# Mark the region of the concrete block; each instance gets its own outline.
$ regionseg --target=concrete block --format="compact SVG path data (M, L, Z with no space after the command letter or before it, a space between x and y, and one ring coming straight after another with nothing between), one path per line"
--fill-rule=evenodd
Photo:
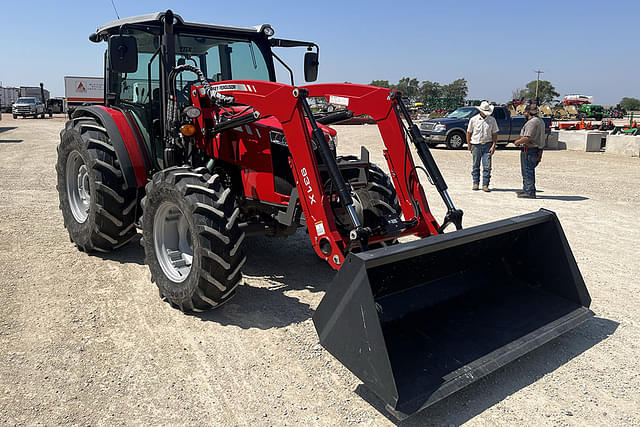
M551 132L547 137L545 147L546 150L557 150L558 148L558 131L551 131Z
M599 152L601 149L602 138L606 133L594 131L565 131L561 130L557 131L558 135L558 149L564 149L578 151L595 152Z
M605 151L608 153L634 157L640 157L640 136L635 136L621 135L608 135L607 138Z

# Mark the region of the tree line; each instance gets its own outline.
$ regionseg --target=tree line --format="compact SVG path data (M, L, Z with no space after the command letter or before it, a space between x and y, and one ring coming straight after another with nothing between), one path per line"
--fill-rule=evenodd
M403 77L396 84L392 84L387 80L373 80L369 85L388 88L402 91L403 95L414 101L421 101L430 98L466 98L468 91L468 87L466 79L462 78L457 79L448 84L442 85L438 82L426 81L421 82L416 78Z
M443 85L435 81L424 81L420 82L417 78L404 77L394 84L390 83L389 80L373 80L369 85L399 90L413 102L419 101L423 102L428 99L440 98L459 99L465 99L468 94L468 85L465 78L459 78L447 84ZM555 102L560 95L550 81L544 80L533 80L526 84L524 88L520 88L512 90L512 99L519 101L536 100L536 84L538 87L537 94L537 98L541 104ZM640 99L628 97L624 97L620 102L620 106L627 110L640 110Z

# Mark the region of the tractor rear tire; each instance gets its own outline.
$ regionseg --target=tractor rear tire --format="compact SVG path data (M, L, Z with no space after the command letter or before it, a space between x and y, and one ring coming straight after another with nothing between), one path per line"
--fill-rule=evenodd
M90 117L67 122L61 133L61 143L57 146L58 156L56 165L58 194L65 227L69 234L70 239L81 250L87 252L99 251L108 252L124 245L132 239L137 233L134 225L137 201L136 189L124 189L124 178L106 130Z
M200 311L220 306L232 297L242 278L241 270L246 260L243 243L245 235L239 228L239 212L238 203L230 188L225 187L223 177L218 174L210 174L206 168L174 167L156 173L146 187L146 196L142 199L143 215L142 223L145 260L151 272L151 279L158 287L160 295L173 306L185 312Z
M366 227L377 228L380 224L379 218L390 215L397 215L398 217L402 215L402 210L400 206L395 188L389 176L380 167L373 163L369 163L367 171L367 177L368 181L365 187L355 189L353 193L353 198L359 203L362 208L363 225ZM346 181L353 185L359 181L359 169L341 169L343 175ZM350 227L350 221L347 216L343 215L337 217L338 221L344 227ZM398 240L394 239L386 242L382 242L371 246L371 248L381 247L395 244ZM337 159L338 163L345 161L353 161L359 159L354 156L344 156Z

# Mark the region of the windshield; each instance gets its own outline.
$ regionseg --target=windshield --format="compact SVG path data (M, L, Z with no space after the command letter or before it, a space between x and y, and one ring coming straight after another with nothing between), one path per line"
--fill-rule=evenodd
M469 118L478 113L478 109L474 107L462 107L464 108L459 108L456 110L448 114L446 117L450 118L454 118L463 119Z
M16 102L16 103L27 104L34 104L36 103L36 99L34 98L18 98Z
M266 60L258 45L252 40L238 40L183 34L177 34L176 39L176 65L184 63L193 65L201 69L207 78L214 81L237 79L257 80L270 81L270 75ZM195 74L186 72L182 76L182 80L196 80Z

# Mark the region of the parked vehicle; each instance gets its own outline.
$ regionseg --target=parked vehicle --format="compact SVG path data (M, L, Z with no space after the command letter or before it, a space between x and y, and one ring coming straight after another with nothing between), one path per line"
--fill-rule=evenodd
M21 86L19 89L19 97L33 97L37 99L44 104L50 97L50 92L46 89L42 88L39 86Z
M420 131L429 146L435 146L441 143L445 143L449 149L460 149L466 142L466 131L470 118L479 113L477 107L461 107L449 114L444 118L432 119L420 122ZM495 118L499 128L498 145L505 145L519 138L520 131L526 120L523 115L512 116L509 108L502 106L496 106L492 115ZM547 134L550 133L552 119L547 117L541 117L546 126Z
M20 96L19 92L19 88L13 87L0 87L0 111L7 112L11 112L12 105Z
M230 299L241 280L249 234L286 237L305 227L314 253L338 272L312 317L321 344L378 395L390 412L401 419L442 399L573 328L591 317L589 296L557 217L547 209L462 230L462 211L455 208L444 179L398 91L373 86L346 84L295 85L292 71L290 85L276 82L273 47L304 47L305 81L316 81L319 49L316 43L275 38L270 24L247 28L190 23L169 11L119 20L101 27L88 38L94 42L108 42L105 67L110 93L105 106L79 106L61 132L56 165L60 206L70 240L85 252L118 250L142 230L145 260L162 297L176 308L187 312L219 307ZM378 126L391 176L370 161L368 151L362 146L360 156L338 156L335 143L336 131L316 121L307 99L313 97L338 100L356 115L370 114ZM416 177L418 167L428 174L447 210L441 224L430 211L423 186ZM309 252L299 251L289 262L303 265ZM396 238L411 235L418 239L400 244ZM415 163L409 143L416 150L420 164ZM132 102L129 89L139 82ZM457 231L445 233L446 225L455 225Z
M41 118L45 118L45 105L38 98L34 97L19 97L12 107L12 114L14 119L17 119L19 115L25 118L30 116L35 118L39 116Z
M603 107L604 106L592 104L581 104L578 109L578 119L594 119L598 121L602 120L605 114L605 111Z
M57 98L50 98L47 102L47 111L53 114L62 113L64 112L64 108L65 100L64 98L59 98L55 97Z
M71 118L73 112L77 107L85 105L93 105L104 104L104 79L101 77L90 77L64 76L64 83L66 105L65 110Z
M582 95L578 94L572 94L566 95L563 99L563 104L566 105L577 105L577 106L585 104L591 104L594 100L593 96Z

